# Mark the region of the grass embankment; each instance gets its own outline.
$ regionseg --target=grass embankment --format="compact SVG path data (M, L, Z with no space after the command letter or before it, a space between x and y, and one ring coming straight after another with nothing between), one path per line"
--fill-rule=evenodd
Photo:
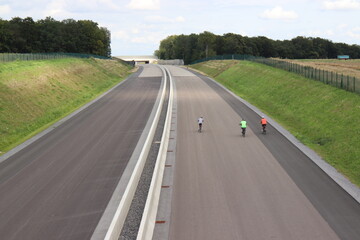
M360 186L360 127L359 123L360 115L360 96L316 81L304 78L299 75L264 65L245 61L212 61L193 65L192 67L205 73L214 78L233 92L254 105L270 116L287 129L302 142L314 150L329 163L350 179L354 183ZM225 65L230 67L224 70Z
M67 58L67 59L32 61L18 61L0 64L0 155L49 126L51 124L80 107L125 78L130 72L130 67L112 60L84 59Z

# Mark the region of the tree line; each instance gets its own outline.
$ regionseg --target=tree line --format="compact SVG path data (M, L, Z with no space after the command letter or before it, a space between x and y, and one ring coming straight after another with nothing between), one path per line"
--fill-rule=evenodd
M31 17L23 18L16 17L9 20L2 20L0 17L0 53L56 53L60 52L65 53L74 53L91 54L108 57L111 55L110 38L110 31L103 27L99 27L97 23L89 20L81 20L77 21L72 19L67 19L62 21L58 21L50 17L48 17L42 20L34 21Z
M217 35L206 31L200 34L180 35L173 35L168 37L160 42L159 49L155 51L155 55L161 59L184 59L185 65L200 59L218 55L235 54L240 54L256 56L268 58L272 57L294 59L318 59L337 58L338 55L348 55L354 59L360 58L360 45L350 45L343 43L334 43L329 40L320 38L298 37L288 40L273 40L263 36L255 37L248 37L233 33L229 33L222 35Z

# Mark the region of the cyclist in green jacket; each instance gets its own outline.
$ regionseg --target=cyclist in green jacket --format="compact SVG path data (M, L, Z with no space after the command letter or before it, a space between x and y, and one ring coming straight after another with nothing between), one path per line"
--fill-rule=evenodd
M242 130L242 136L245 137L246 127L247 127L247 123L243 118L239 125L241 126Z

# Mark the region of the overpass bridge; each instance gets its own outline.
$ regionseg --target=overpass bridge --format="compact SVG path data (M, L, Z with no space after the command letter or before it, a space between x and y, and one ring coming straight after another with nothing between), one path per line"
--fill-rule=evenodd
M129 63L134 63L134 65L143 64L155 64L158 62L158 58L156 56L152 55L146 55L142 56L114 56L113 58L121 59L122 60Z

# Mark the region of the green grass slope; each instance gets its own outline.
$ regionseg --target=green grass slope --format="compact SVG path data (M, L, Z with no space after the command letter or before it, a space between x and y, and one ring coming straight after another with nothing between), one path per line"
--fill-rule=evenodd
M320 156L353 182L360 187L360 95L348 92L311 80L302 77L296 74L252 62L242 61L211 61L192 65L191 67L211 76L239 96L253 104L270 116L287 129L302 142L317 152ZM229 66L225 71L224 65Z
M35 61L20 61L4 63L0 63L0 155L47 127L51 124L80 107L111 87L123 80L131 71L130 67L113 60L83 59L68 58L66 59Z

